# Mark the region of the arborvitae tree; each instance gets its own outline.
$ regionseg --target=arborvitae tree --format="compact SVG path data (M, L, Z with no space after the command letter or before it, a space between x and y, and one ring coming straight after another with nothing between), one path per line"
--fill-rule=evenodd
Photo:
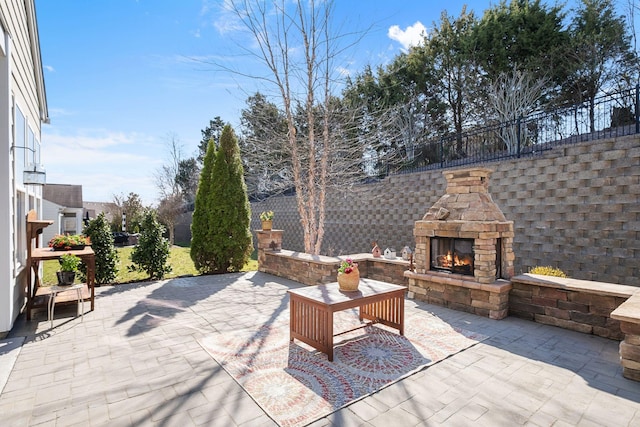
M222 131L219 150L216 154L216 158L211 175L210 202L209 208L210 214L210 247L213 256L212 263L212 273L225 273L231 271L239 271L245 264L253 249L250 227L250 207L238 143L231 126L227 125Z
M168 259L170 251L170 246L168 240L162 236L166 230L158 221L154 211L150 210L145 213L142 223L142 230L140 235L138 244L135 246L131 255L131 261L135 264L129 267L130 270L143 271L147 273L150 279L162 279L166 273L171 272L171 267L168 263Z
M213 272L214 268L213 262L214 256L210 235L212 228L211 218L213 214L210 209L211 203L212 171L216 156L216 145L214 140L210 139L205 157L203 161L203 166L196 195L195 204L191 227L192 237L190 248L190 255L196 268L203 274L209 274Z
M113 282L117 275L118 271L117 265L119 258L118 253L115 249L110 225L104 214L100 213L97 218L90 221L84 230L84 234L90 238L92 248L95 254L95 278L96 284L107 284ZM80 267L82 273L86 278L86 267L83 263Z

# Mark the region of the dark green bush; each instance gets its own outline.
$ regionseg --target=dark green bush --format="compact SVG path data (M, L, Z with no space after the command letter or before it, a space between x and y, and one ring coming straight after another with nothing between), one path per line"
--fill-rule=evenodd
M112 283L116 277L118 272L117 266L119 259L118 254L113 243L113 238L109 223L106 219L104 213L100 213L97 218L90 221L84 230L84 234L90 238L91 242L91 246L95 254L95 278L96 284L105 284ZM86 279L86 266L82 263L80 270Z
M131 255L131 260L134 264L128 267L130 271L139 271L147 273L150 279L162 279L166 273L171 272L171 267L168 263L170 248L168 240L162 236L166 229L159 223L154 211L147 211L143 217L142 224L142 229L138 243L134 248Z
M208 145L206 154L203 161L203 168L201 173L196 195L195 204L191 228L192 236L190 247L190 255L196 268L200 273L207 274L211 273L214 268L214 256L210 236L212 230L210 205L212 178L211 173L215 162L216 152L215 140L211 139Z
M253 249L250 227L250 208L238 143L231 126L227 125L222 131L219 150L214 154L212 146L208 150L198 191L192 227L192 238L191 255L198 270L204 273L226 273L232 271L240 271L247 261ZM211 160L215 154L215 160L211 166Z

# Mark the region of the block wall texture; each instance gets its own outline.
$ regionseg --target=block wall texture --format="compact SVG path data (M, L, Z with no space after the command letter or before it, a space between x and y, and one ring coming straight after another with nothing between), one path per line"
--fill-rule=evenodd
M618 297L610 295L601 295L589 293L584 290L575 291L544 287L520 282L516 276L512 281L513 288L509 296L509 315L523 318L537 322L580 332L617 340L623 339L624 335L620 328L620 321L611 318L611 313L619 306L626 301L628 297Z
M508 220L514 221L515 274L526 273L530 267L548 265L560 268L572 278L640 286L640 135L556 147L537 156L475 165L494 170L489 182L489 192ZM324 240L322 254L333 256L370 251L372 242L376 240L381 248L394 247L398 252L406 245L414 249L413 226L445 192L445 180L441 169L388 177L377 183L360 186L328 195ZM273 197L265 202L252 204L252 228L260 228L258 216L263 209L275 211L274 228L284 229L283 248L303 252L303 237L294 197Z

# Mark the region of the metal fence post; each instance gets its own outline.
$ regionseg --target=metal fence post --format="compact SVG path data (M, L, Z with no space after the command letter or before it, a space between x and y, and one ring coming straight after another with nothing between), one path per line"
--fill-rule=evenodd
M440 140L440 151L440 167L444 167L444 137L441 137Z
M520 158L521 154L521 121L522 117L521 116L517 118L517 124L516 122L517 128L517 157Z
M640 133L640 85L636 83L636 133Z

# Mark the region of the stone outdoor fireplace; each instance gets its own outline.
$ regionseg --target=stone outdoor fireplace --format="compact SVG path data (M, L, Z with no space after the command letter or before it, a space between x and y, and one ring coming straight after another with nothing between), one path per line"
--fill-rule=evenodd
M414 228L416 246L414 256L414 270L405 273L409 280L409 290L416 299L497 319L506 317L508 310L508 293L511 287L510 282L500 279L510 279L514 272L513 233L513 221L507 221L499 207L494 203L488 191L489 178L492 171L484 168L475 168L443 172L447 182L446 193L427 211L422 220L416 222Z

